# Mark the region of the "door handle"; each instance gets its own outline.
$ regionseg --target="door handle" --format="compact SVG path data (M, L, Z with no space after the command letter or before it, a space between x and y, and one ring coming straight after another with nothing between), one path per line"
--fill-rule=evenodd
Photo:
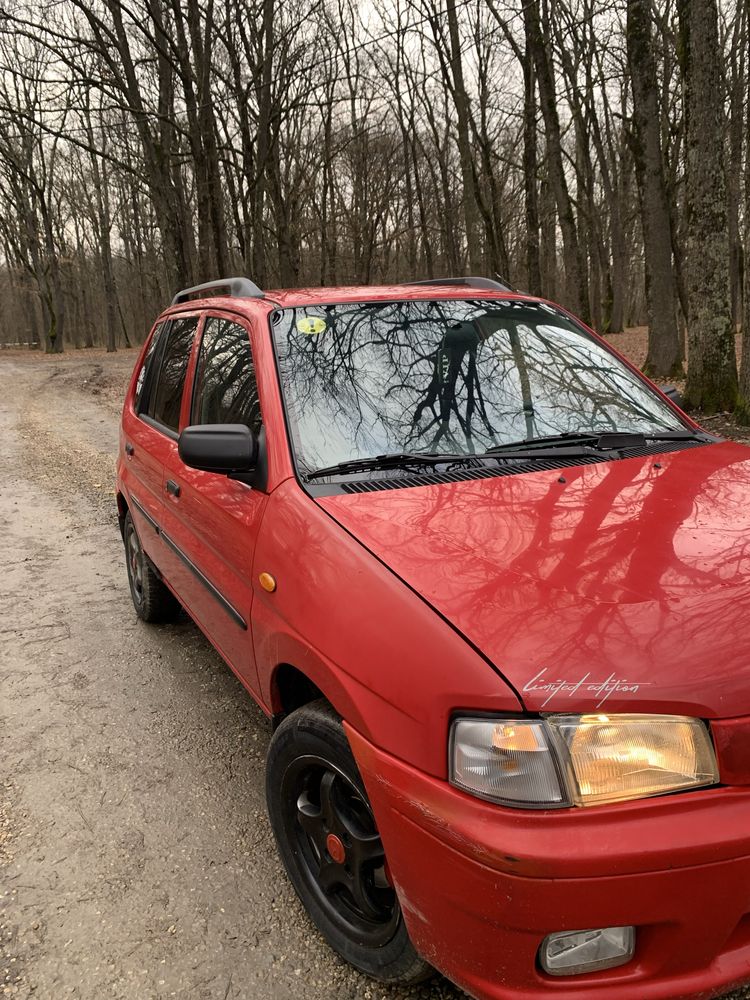
M126 442L124 448L125 452L128 457L132 457L134 453L134 446L130 442Z
M181 492L180 487L177 483L172 480L168 480L166 483L166 491L171 495L177 498L179 497Z

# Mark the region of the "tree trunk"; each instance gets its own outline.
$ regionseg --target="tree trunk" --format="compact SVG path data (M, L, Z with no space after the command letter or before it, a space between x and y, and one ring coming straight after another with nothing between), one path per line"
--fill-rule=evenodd
M536 85L532 55L527 46L523 61L524 87L523 142L523 167L524 201L526 228L526 254L527 288L530 295L542 295L542 279L541 275L537 164L537 118Z
M656 72L651 35L651 8L649 0L627 0L627 50L633 96L632 146L639 196L644 244L645 287L649 329L648 348L645 371L652 376L668 378L682 376L682 349L676 321L676 305L669 209L663 168Z
M750 267L746 263L743 269L744 275L744 285L741 350L740 389L741 396L745 400L750 400ZM745 247L750 248L750 157L746 157L744 183L744 223ZM750 152L750 113L745 119L745 139L746 149ZM750 67L750 29L746 34L747 49L746 53L748 65ZM750 0L745 0L744 7L744 13L750 19ZM747 420L746 414L742 412L743 421Z
M270 129L272 93L273 44L274 40L274 0L263 0L261 74L256 87L258 102L258 120L256 142L256 159L255 182L253 194L253 243L252 250L253 272L252 277L262 288L266 282L266 269L267 257L265 245L265 219L266 179L270 149Z
M557 299L557 214L554 196L548 178L544 177L541 182L540 191L540 260L542 284L545 296L550 299Z
M450 40L450 62L456 112L458 143L463 191L462 196L466 234L467 251L470 271L474 274L481 275L484 269L483 257L479 240L479 214L474 192L473 161L469 130L469 104L464 82L461 47L455 0L447 0L446 8Z
M727 83L729 95L729 160L727 173L728 195L728 229L730 248L730 299L732 320L736 331L742 327L743 302L742 271L742 243L739 224L740 218L741 183L743 146L743 111L747 83L745 69L745 53L746 17L738 8L731 42Z
M736 409L739 399L733 327L729 299L729 253L726 182L723 164L723 96L720 77L721 55L718 38L718 16L716 0L678 0L681 41L682 69L685 83L686 147L686 247L685 262L688 308L688 373L685 397L688 405L709 413Z
M606 324L607 332L615 334L623 332L628 257L622 223L621 210L619 205L613 209L611 220L611 250L612 260L611 281L608 287L609 299L609 310Z
M540 104L545 125L546 154L550 183L556 201L565 255L566 294L565 304L585 321L589 320L587 265L579 240L572 200L569 191L564 167L560 124L557 109L557 100L548 49L542 30L539 8L539 0L528 0L523 7L524 20L527 46L533 58L539 90Z
M116 352L116 293L112 262L111 239L111 216L109 196L109 182L107 162L103 159L100 171L98 157L92 151L89 156L94 186L94 192L99 234L99 254L103 291L105 302L106 330L106 348L108 353ZM92 150L94 149L93 132L89 118L87 118L87 129Z

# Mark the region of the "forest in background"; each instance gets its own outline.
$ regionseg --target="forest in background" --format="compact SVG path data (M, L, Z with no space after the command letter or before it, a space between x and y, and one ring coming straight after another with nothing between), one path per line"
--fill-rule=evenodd
M513 287L559 301L603 333L649 324L648 373L679 378L688 349L687 404L705 411L732 410L745 417L750 399L750 337L744 338L739 373L734 352L735 336L750 320L750 118L748 82L750 0L612 0L180 0L0 0L0 344L27 344L45 349L141 343L153 319L178 289L222 275L246 274L263 287L380 282L446 275L499 275Z

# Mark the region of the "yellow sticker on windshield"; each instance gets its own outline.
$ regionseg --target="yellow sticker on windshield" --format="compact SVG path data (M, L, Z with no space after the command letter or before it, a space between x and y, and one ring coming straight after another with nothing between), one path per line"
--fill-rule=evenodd
M301 333L307 335L317 335L325 331L327 325L325 320L320 317L311 316L299 319L296 324L297 330Z

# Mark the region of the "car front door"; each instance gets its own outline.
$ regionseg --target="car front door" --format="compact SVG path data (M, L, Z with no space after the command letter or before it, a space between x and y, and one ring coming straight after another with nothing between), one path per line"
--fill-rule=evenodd
M258 689L251 635L252 573L253 552L267 497L262 490L227 476L189 468L181 462L176 445L165 460L164 473L165 531L178 547L181 566L177 569L178 591L191 615L246 685L257 695ZM192 394L183 406L184 424L244 423L257 435L261 434L262 422L249 330L239 319L211 313L206 316L195 359Z

